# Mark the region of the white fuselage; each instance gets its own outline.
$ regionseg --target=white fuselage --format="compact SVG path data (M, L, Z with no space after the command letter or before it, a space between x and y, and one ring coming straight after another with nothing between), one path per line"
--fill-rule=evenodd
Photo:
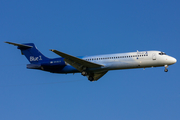
M96 71L112 70L123 69L142 68L151 67L157 67L161 66L170 65L176 63L176 59L170 56L166 55L166 54L159 51L142 51L140 52L136 51L138 52L122 53L113 54L101 55L91 56L83 57L82 59L99 64L103 65L104 67L99 68L95 69L89 69L91 72L91 70Z

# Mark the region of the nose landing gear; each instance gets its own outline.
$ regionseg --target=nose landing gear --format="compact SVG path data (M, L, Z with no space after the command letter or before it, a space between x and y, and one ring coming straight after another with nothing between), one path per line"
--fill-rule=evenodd
M164 65L165 69L164 68L164 72L168 72L168 68L167 70L168 66L169 65Z

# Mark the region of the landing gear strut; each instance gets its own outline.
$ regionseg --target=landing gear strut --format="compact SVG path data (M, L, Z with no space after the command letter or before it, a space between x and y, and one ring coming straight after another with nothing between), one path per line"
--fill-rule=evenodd
M169 65L164 65L165 69L163 70L166 72L168 72L168 68L167 70L168 66Z

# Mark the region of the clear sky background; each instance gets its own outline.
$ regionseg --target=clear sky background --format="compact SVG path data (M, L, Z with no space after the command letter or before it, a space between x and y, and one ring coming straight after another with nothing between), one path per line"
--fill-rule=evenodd
M66 0L62 1L58 0L0 0L0 7L0 73L0 120L79 120L83 119L86 120L157 120L180 120L180 79L179 75L180 45L180 2L177 0L128 0L124 1L116 0ZM154 68L110 71L104 76L96 82L91 82L79 74L55 74L41 71L26 69L26 64L29 63L25 57L21 55L20 51L11 45L3 43L5 41L20 43L27 43L31 42L35 44L42 53L47 56L53 58L58 56L48 49L55 49L75 56L105 54L127 52L134 52L137 50L158 50L166 52L169 55L174 57L178 60L176 64L169 66L169 71L165 74L164 67Z

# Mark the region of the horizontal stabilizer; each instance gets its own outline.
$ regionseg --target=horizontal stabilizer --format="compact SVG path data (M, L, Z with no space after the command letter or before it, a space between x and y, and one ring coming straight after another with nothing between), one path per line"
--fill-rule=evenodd
M15 46L17 46L21 48L32 48L34 46L20 44L9 42L4 42L10 44L11 44Z

